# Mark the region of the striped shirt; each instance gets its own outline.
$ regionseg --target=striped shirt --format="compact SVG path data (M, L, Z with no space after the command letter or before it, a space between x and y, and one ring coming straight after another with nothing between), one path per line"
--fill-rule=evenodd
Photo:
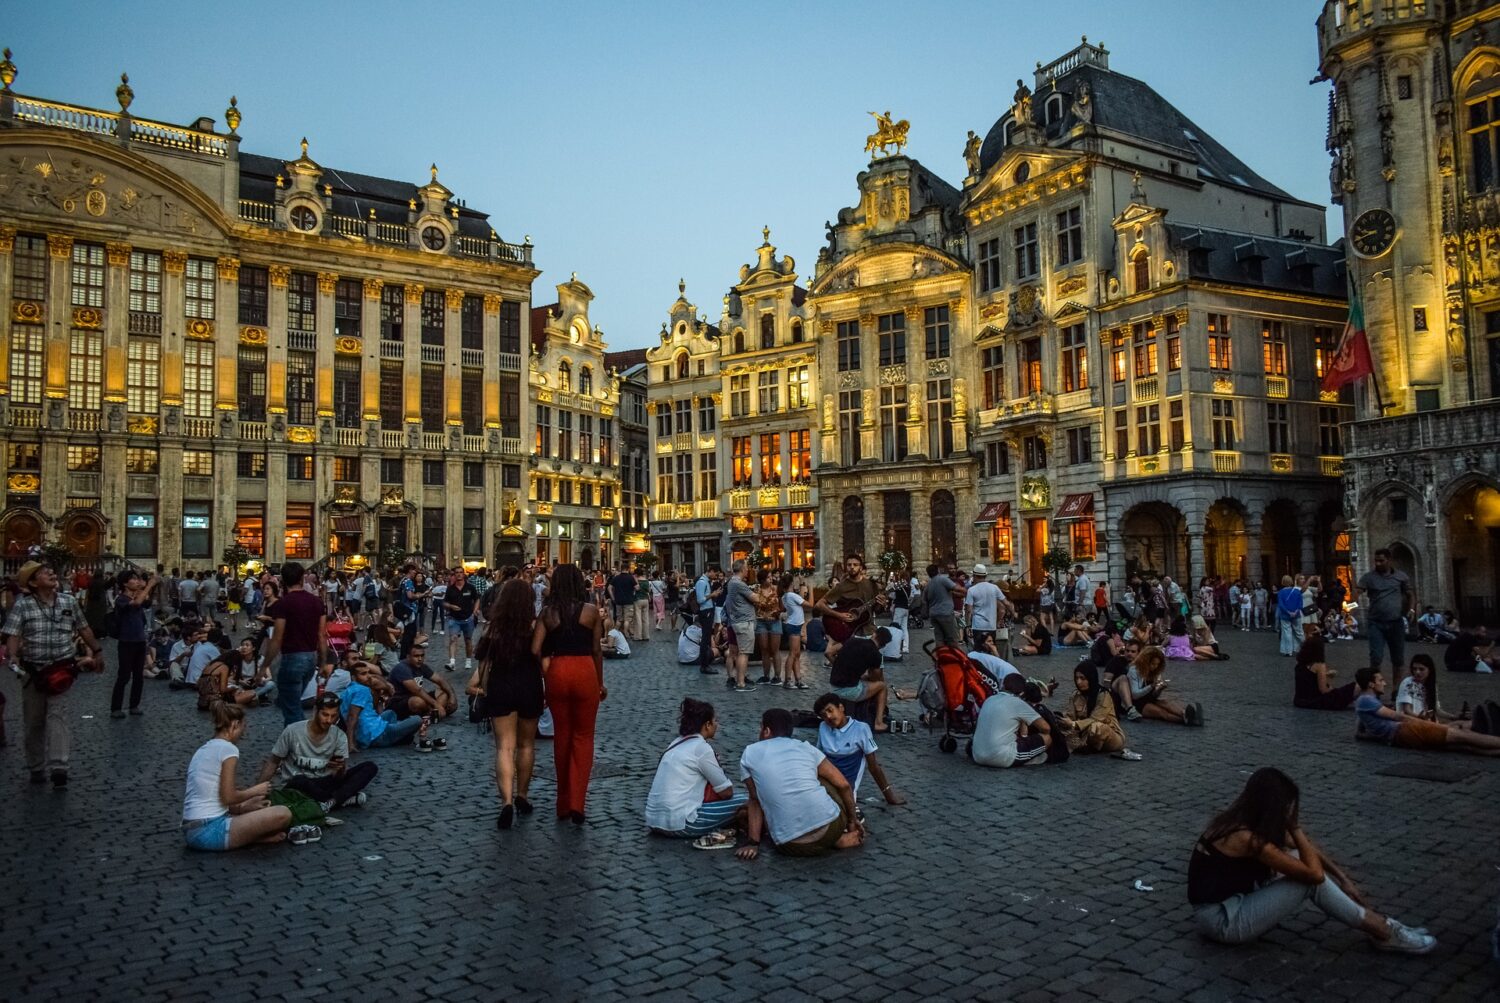
M56 593L52 604L44 604L33 594L22 595L13 605L5 621L4 634L20 636L21 642L19 658L24 664L43 665L73 657L76 652L76 635L85 622L76 599L72 594Z

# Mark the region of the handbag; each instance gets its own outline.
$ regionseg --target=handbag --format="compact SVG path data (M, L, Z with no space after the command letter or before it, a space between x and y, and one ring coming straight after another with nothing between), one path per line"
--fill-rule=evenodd
M78 671L75 660L70 659L57 661L31 670L29 680L40 692L50 697L62 695L70 689L77 677Z

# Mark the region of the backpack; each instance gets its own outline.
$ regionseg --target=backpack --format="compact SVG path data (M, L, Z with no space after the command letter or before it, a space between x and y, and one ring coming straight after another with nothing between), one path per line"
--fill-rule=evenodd
M922 677L917 690L917 699L921 706L936 720L941 720L941 715L946 711L947 705L946 697L941 678L937 670L933 669L925 673Z
M683 612L692 615L697 615L700 611L700 605L696 593L696 589L692 588L687 591L681 601L681 608Z

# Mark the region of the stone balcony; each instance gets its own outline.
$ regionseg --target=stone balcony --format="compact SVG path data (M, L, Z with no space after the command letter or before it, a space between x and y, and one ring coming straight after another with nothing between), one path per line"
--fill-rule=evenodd
M1500 397L1446 409L1355 422L1350 426L1348 456L1355 460L1385 455L1416 453L1489 444L1500 441Z
M1441 16L1437 0L1327 0L1317 22L1320 51L1325 54L1382 27L1400 26L1439 20ZM1461 14L1467 8L1477 8L1485 5L1474 0L1462 0L1455 4Z

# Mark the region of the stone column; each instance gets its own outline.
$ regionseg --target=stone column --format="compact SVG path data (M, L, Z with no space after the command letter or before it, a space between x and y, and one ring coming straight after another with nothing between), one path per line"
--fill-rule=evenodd
M403 329L405 345L403 371L405 386L404 400L408 439L410 441L413 423L420 433L421 408L421 302L425 290L422 284L415 283L405 286L405 303Z
M13 277L12 257L16 233L15 227L0 225L0 310L0 332L6 344L10 344L12 315ZM8 402L10 373L10 352L0 352L0 412ZM0 414L0 426L7 420Z
M868 385L861 392L862 415L859 434L861 438L861 456L867 461L871 459L879 459L878 417L877 392Z
M923 387L921 383L913 382L907 386L907 411L904 427L908 454L915 457L926 457L928 453L924 435L923 408Z
M157 561L170 566L180 566L181 556L183 511L182 440L176 436L159 439L159 462L157 512ZM219 553L210 554L216 565Z
M1246 549L1245 560L1246 576L1253 589L1254 582L1262 576L1261 532L1262 528L1260 520L1247 515L1245 522L1245 531ZM1272 588L1271 584L1267 582L1267 587Z
M454 556L465 557L462 544L462 516L464 493L462 486L463 480L463 456L450 453L445 459L444 532L445 560Z
M373 437L367 436L367 446L380 446L379 426L380 418L379 408L381 373L381 298L384 282L377 278L364 278L363 283L363 299L361 317L362 363L361 378L361 401L362 417L368 430L374 429ZM363 489L367 500L374 498L374 493L366 485ZM378 492L378 467L377 463L376 488Z
M1188 559L1185 578L1180 583L1189 595L1191 601L1196 592L1198 582L1205 573L1206 562L1205 539L1201 521L1189 523L1187 538Z
M1321 572L1317 565L1317 512L1314 507L1299 512L1298 523L1301 536L1301 570L1307 574L1317 574Z
M334 392L333 388L334 368L335 304L334 294L339 276L331 272L319 272L317 276L316 325L315 360L316 370L315 409L320 431L326 425L331 429L333 413ZM331 496L331 480L329 496L323 493L323 483L319 484L319 499ZM319 438L322 445L329 446L333 442Z
M188 255L183 251L169 250L163 252L162 310L163 325L161 334L160 381L162 410L172 417L165 423L170 434L180 434L181 428L179 420L183 398L183 352L185 316L185 268Z
M70 299L70 267L73 237L49 233L47 237L50 258L44 318L47 326L44 396L48 399L42 421L42 428L61 428L61 410L57 410L55 423L51 400L66 399L72 319ZM43 470L60 470L65 468L60 459L66 455L62 448L57 465L49 465L47 455L43 456ZM48 443L44 437L44 455ZM62 442L56 442L55 446L62 447Z
M884 496L876 492L869 492L864 495L864 533L863 556L867 567L874 566L877 559L884 549Z
M911 491L911 547L912 553L907 555L911 565L925 567L932 558L933 543L931 529L931 495L925 486Z
M274 438L266 443L267 463L265 516L264 559L267 564L279 564L285 561L286 504L287 500L286 461L287 451L285 441L279 438Z
M215 439L213 443L214 450L213 481L213 498L210 525L210 546L211 558L217 563L224 550L235 538L234 530L237 520L237 440Z
M952 379L952 388L954 409L951 423L954 455L966 453L968 449L968 401L967 382L963 377Z
M216 263L215 320L210 327L215 339L215 406L218 411L238 412L237 371L237 352L240 339L237 319L238 303L238 281L240 259L232 257L219 257Z
M1118 602L1128 581L1126 562L1126 542L1121 527L1122 513L1111 510L1106 503L1105 509L1106 529L1108 534L1107 551L1107 577L1111 602Z

